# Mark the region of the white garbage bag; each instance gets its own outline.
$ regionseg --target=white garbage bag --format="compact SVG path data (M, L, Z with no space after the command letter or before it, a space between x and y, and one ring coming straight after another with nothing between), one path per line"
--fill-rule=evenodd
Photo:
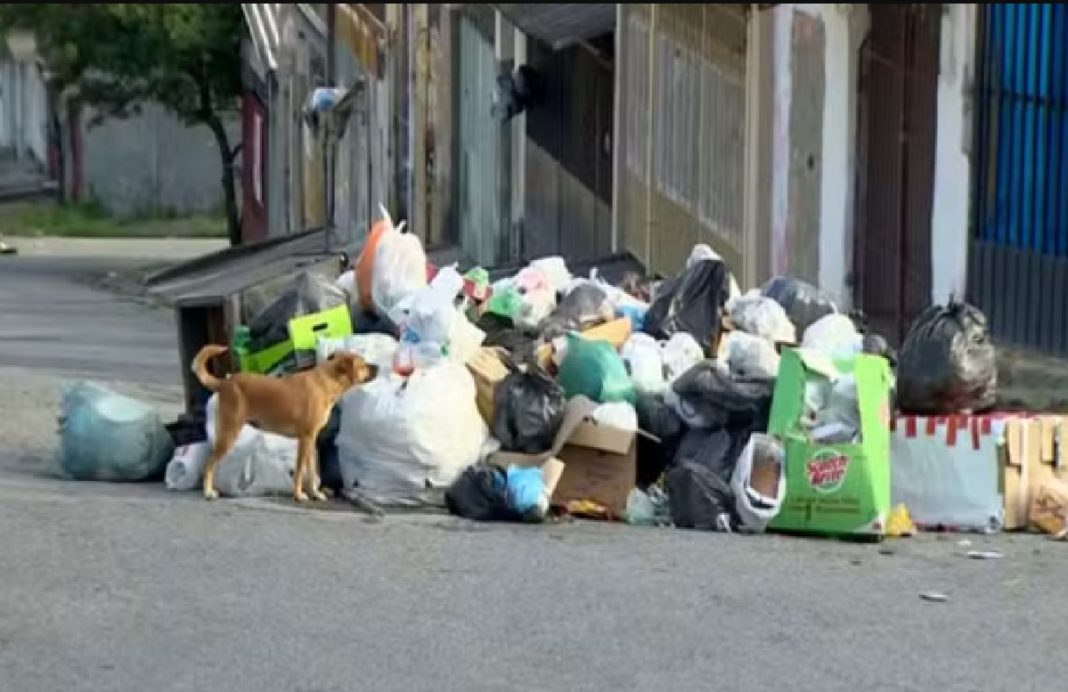
M761 534L780 511L786 491L785 454L781 443L769 436L756 432L751 436L732 473L731 485L741 530Z
M211 442L203 441L178 447L175 452L165 471L165 486L171 491L187 491L195 489L201 485L205 465L212 448Z
M59 419L60 435L59 464L64 473L76 480L119 481L146 481L163 471L174 450L173 442L159 415L147 405L91 382L78 382L63 391L61 415Z
M554 291L558 293L562 293L566 291L572 279L570 272L563 257L557 256L550 256L537 259L532 261L529 266L533 269L540 270L547 278Z
M680 332L673 335L662 347L662 353L668 385L689 370L695 365L703 361L705 357L703 350L694 337L688 333Z
M750 377L776 378L779 370L780 358L773 344L767 340L741 331L731 331L724 339L725 360L730 373L737 376Z
M358 298L358 291L355 273L353 270L348 270L340 275L334 284L343 290L353 300Z
M733 325L736 329L765 339L773 343L796 343L797 339L796 329L781 305L773 299L761 295L757 289L743 296L729 301L727 305L728 314Z
M519 272L514 278L511 285L521 293L521 300L519 314L515 316L514 321L516 326L522 329L536 329L541 322L550 315L556 306L556 292L547 276L542 270L531 267L527 267Z
M818 351L833 359L849 359L862 352L863 338L857 331L853 322L848 316L836 313L827 315L812 324L804 333L802 343L802 348Z
M419 238L411 233L392 232L384 234L381 238L376 249L372 282L372 296L374 305L379 315L389 316L393 308L403 299L412 295L427 285L427 259Z
M254 497L291 494L299 444L297 440L263 431L246 424L240 432L234 448L220 461L215 473L215 484L217 492L226 497ZM209 444L214 448L216 436L217 395L212 395L206 406L205 425Z
M638 418L636 410L629 402L612 402L597 406L592 412L591 417L597 424L618 429L623 431L636 433L638 429Z
M334 352L341 352L353 354L363 358L365 362L377 366L380 373L387 372L392 366L394 356L398 348L398 341L388 334L368 333L335 338L320 337L317 341L316 352L316 359L319 364L324 363Z
M446 360L428 368L417 370L407 379L395 376L381 377L367 385L351 390L342 398L341 419L337 443L341 472L346 488L358 485L372 500L381 504L419 504L427 488L447 488L467 466L477 463L489 432L475 404L475 384L468 370L462 365Z
M417 292L408 305L404 326L419 342L438 344L446 349L450 358L465 364L481 346L486 335L470 323L462 309L456 305L457 296L463 291L464 281L454 267L446 267L439 271L430 285Z
M662 392L668 386L665 377L665 369L661 346L652 336L642 333L635 333L630 336L621 349L621 355L636 390L639 394L656 394Z

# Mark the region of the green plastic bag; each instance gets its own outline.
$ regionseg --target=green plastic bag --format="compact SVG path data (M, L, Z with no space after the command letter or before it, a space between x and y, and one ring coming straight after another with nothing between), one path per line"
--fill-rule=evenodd
M567 336L568 342L565 358L559 369L558 381L569 399L578 395L583 395L598 403L627 402L633 405L637 399L636 392L622 359L609 342L588 340L572 333Z
M496 292L491 296L487 306L488 313L515 320L519 315L522 307L522 296L515 288L510 288L500 292Z

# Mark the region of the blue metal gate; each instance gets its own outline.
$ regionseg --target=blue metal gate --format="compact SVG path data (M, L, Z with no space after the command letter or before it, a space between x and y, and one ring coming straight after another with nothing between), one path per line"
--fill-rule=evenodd
M968 271L968 298L986 312L993 334L1002 343L1068 356L1068 6L1051 4L991 4L979 6L975 127L973 230Z

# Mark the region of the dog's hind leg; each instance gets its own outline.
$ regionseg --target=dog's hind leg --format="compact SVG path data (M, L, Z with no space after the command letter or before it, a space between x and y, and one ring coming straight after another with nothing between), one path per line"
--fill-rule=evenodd
M307 471L309 483L307 487L308 493L313 499L320 502L324 502L328 500L328 496L322 491L318 452L313 443L309 456Z
M214 477L217 465L233 448L237 440L240 426L223 430L217 429L215 443L205 466L203 482L203 489L204 497L209 500L217 499L219 495L214 485Z
M211 453L206 463L203 481L203 489L204 497L209 500L217 499L219 495L214 484L214 477L217 466L235 446L241 430L245 422L240 402L232 403L226 400L231 398L231 394L225 389L219 393L219 397L215 427L215 442Z

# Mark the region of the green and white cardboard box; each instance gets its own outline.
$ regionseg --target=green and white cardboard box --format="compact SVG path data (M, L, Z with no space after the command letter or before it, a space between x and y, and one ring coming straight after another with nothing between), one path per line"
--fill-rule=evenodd
M847 361L832 361L820 353L791 348L783 353L769 421L769 433L783 442L785 449L786 492L782 510L769 526L771 530L839 536L853 535L883 537L890 508L890 393L892 377L887 361L879 356L861 355ZM855 444L825 444L813 441L801 424L803 414L806 383L814 378L834 378L850 373L855 377L861 428L860 442Z

